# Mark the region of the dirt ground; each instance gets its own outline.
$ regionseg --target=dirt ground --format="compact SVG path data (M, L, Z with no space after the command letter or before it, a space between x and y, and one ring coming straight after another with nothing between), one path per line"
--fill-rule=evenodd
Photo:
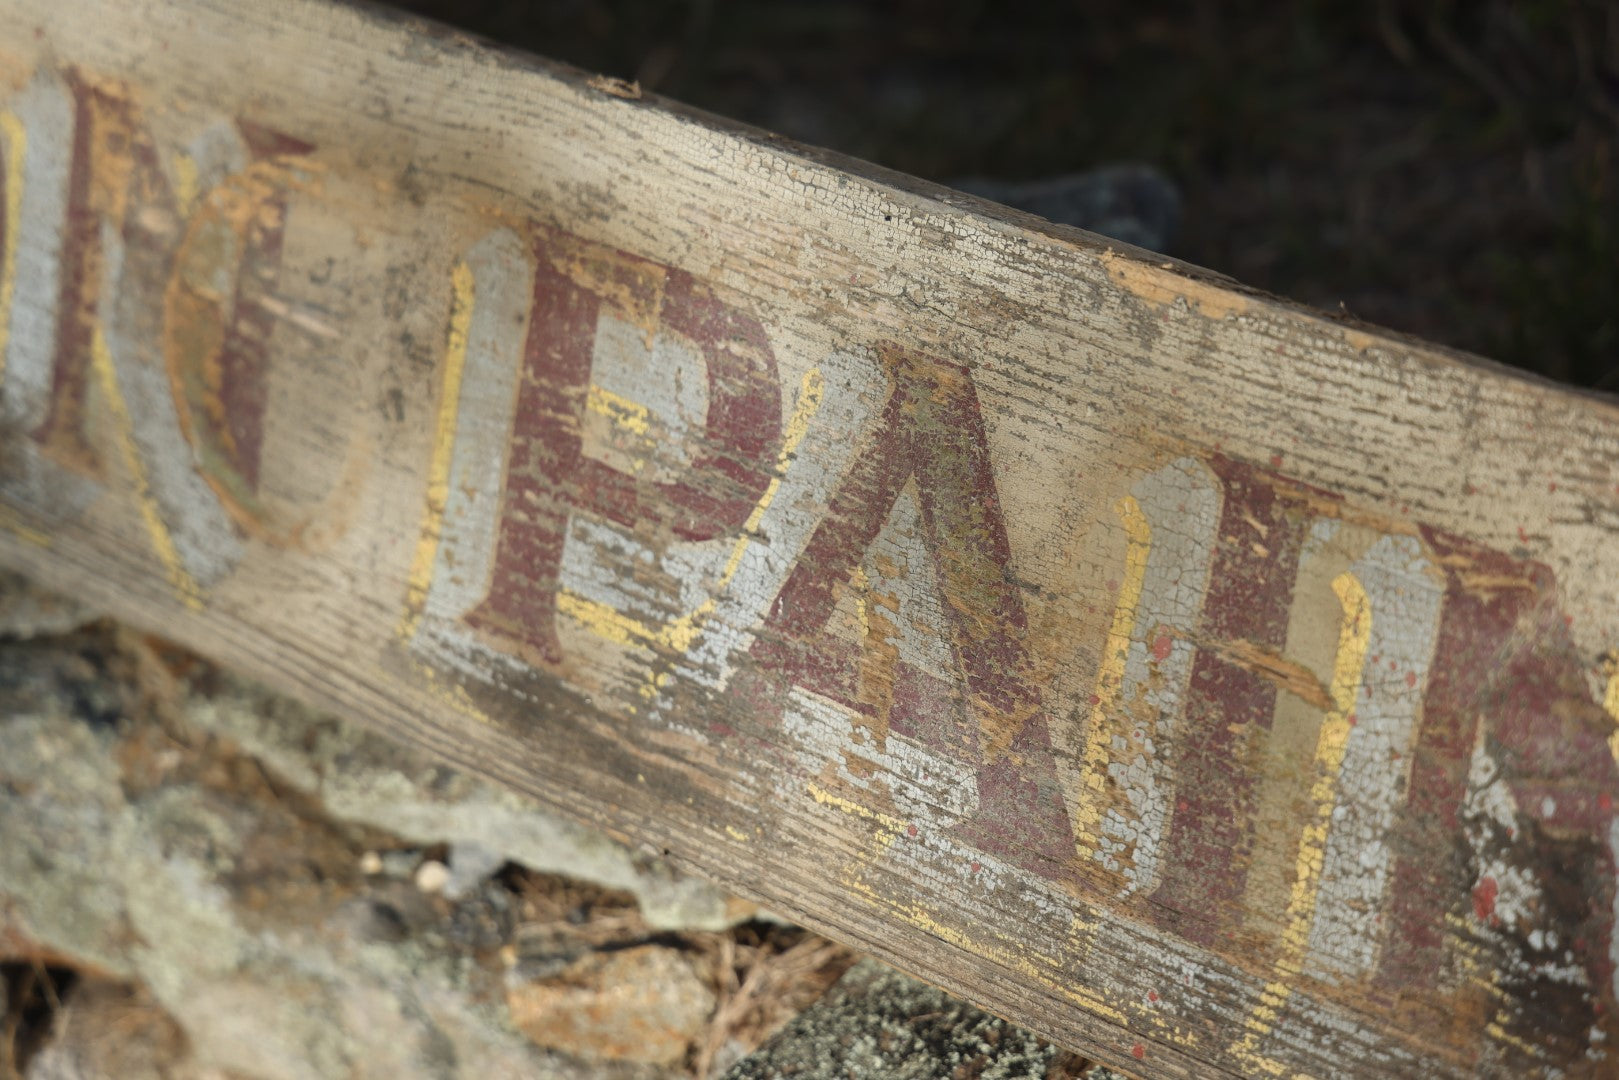
M309 1076L526 1076L660 1080L717 1075L814 1002L858 957L854 952L802 929L757 916L739 900L734 925L716 930L650 925L633 894L499 859L458 884L457 846L374 826L334 781L313 786L296 763L367 776L405 829L398 791L411 787L441 802L444 819L500 797L426 759L241 681L191 654L103 619L77 625L70 603L56 625L49 599L7 573L0 586L0 1080L267 1080ZM401 1056L398 1071L379 1071L377 1037L438 1050ZM283 753L248 745L257 730L279 740ZM284 751L325 746L332 757L287 758ZM244 726L234 731L208 724L227 715ZM510 831L512 818L486 817L497 832ZM228 1002L247 991L255 1006ZM16 632L19 605L30 630Z
M177 648L0 573L0 1080L459 1080L744 1080L955 1076L980 1080L1104 1080L1113 1074L871 960L845 981L858 954L680 872L659 857L553 817L541 807L333 716L311 711ZM828 1044L854 1056L828 1058Z
M1172 253L1270 291L1587 387L1619 390L1619 7L1609 0L1369 0L1354 4L1249 0L1176 4L1116 0L1040 5L970 0L778 0L764 5L724 0L552 0L401 0L400 6L527 50L620 77L688 103L936 181L976 175L1019 181L1124 161L1154 164L1174 178L1185 200L1184 227Z

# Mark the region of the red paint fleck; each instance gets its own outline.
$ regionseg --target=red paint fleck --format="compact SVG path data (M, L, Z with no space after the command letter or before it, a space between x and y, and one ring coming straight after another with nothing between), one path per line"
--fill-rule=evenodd
M1095 706L1099 704L1100 700L1099 696L1095 694L1090 694L1088 700L1090 705Z
M1566 627L1572 627L1573 621L1573 615L1566 614L1562 617Z
M1498 884L1492 876L1484 876L1473 890L1472 897L1475 916L1481 921L1488 921L1493 917L1498 890Z
M1528 540L1528 537L1523 527L1519 526L1517 530L1518 537L1521 543L1527 544Z
M1410 510L1408 503L1401 506L1401 514L1409 514Z
M1187 810L1189 806L1189 804L1187 800L1183 798L1177 800L1177 811L1183 812Z
M1173 641L1167 633L1159 633L1153 642L1152 647L1152 654L1157 661L1164 661L1169 657L1173 646Z
M1556 492L1558 488L1558 484L1554 481L1549 483L1549 492Z
M1356 713L1351 712L1348 716L1347 719L1348 724L1352 727L1358 723L1358 717Z
M916 825L912 824L907 826L907 835L910 837L916 837L918 834L918 829Z
M1149 990L1147 996L1149 1002L1155 1003L1160 1000L1158 993L1154 990Z
M1136 1043L1132 1048L1131 1052L1132 1056L1138 1060L1144 1059L1146 1052L1144 1044L1140 1043Z
M1283 465L1283 455L1277 453L1271 455L1270 460L1271 466L1279 468Z
M1613 801L1611 796L1607 793L1601 793L1598 797L1598 804L1600 809L1605 812L1611 811L1613 806Z
M1464 484L1464 494L1468 495L1472 495L1476 494L1478 489L1470 482Z
M977 874L981 869L981 861L975 860L970 863L970 871Z
M1414 688L1417 683L1417 675L1413 670L1406 673L1405 681L1408 688Z

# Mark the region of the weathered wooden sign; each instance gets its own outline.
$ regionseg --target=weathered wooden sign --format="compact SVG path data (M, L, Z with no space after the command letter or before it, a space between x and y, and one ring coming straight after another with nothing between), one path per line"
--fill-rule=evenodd
M0 494L3 559L193 646L547 799L1101 1058L1153 1075L1614 1075L1619 605L1619 413L1612 404L1292 308L1170 263L808 151L422 28L323 4L0 2Z

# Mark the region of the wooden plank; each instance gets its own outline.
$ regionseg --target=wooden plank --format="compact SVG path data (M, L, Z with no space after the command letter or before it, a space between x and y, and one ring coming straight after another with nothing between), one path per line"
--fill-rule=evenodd
M316 2L0 0L0 334L4 562L623 835L1100 1059L1163 1076L1610 1074L1615 1017L1614 647L1619 646L1619 414L1610 403L1258 296L1211 276L416 25Z

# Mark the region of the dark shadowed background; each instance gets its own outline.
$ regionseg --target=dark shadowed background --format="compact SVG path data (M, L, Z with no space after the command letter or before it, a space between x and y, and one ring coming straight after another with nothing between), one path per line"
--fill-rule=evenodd
M1619 2L1284 2L1278 0L1170 5L1119 0L1034 6L984 0L789 0L761 4L727 0L396 0L397 6L797 138L938 181L973 175L1021 181L1128 160L1156 165L1178 184L1185 210L1172 253L1264 289L1586 386L1619 390Z

